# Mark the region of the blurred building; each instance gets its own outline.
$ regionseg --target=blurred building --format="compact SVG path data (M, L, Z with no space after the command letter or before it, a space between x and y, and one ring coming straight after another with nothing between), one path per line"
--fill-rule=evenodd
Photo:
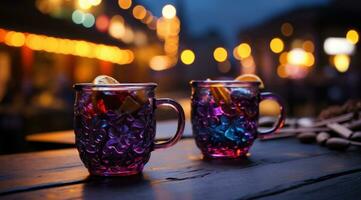
M164 54L163 41L159 38L155 29L157 25L157 18L150 13L146 8L131 0L119 1L87 1L81 0L69 1L55 0L57 1L38 0L34 1L5 1L0 4L0 125L1 138L0 152L13 151L21 151L25 149L24 134L67 129L72 129L73 95L72 84L82 82L91 82L96 75L103 74L111 75L123 82L145 82L155 80L148 65L152 57Z
M246 72L251 68L263 78L268 90L275 91L287 100L289 114L298 116L311 115L317 115L321 109L330 104L341 104L351 98L355 99L361 97L361 85L360 81L361 73L360 67L361 63L360 56L359 34L361 17L361 4L355 1L336 1L324 7L312 7L298 8L262 23L239 33L239 41L250 45L252 49L251 57L254 62L254 66L247 62L247 58L241 60L238 64L241 72Z

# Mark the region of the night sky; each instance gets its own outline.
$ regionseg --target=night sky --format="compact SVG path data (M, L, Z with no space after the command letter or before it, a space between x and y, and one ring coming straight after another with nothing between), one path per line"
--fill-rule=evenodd
M174 5L180 10L179 6L183 7L183 15L184 23L186 23L188 33L195 37L203 34L210 30L218 30L220 34L227 43L228 46L236 45L237 41L236 37L238 32L251 26L256 25L270 18L299 7L323 5L328 4L331 0L177 0L141 0L140 3L144 5L153 12L156 16L161 16L161 11L163 6L169 3Z

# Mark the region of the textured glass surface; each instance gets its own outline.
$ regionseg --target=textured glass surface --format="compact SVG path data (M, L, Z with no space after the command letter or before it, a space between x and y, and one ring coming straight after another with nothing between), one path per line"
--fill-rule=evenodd
M155 135L154 102L154 96L153 89L145 88L128 90L124 89L120 90L98 90L89 88L77 90L74 112L76 143L81 159L91 174L107 176L116 175L129 175L141 172L145 164L149 159L150 153L153 149L153 143Z
M207 86L201 86L193 85L192 90L192 100L191 98L192 110L191 117L193 132L197 146L200 148L204 155L208 157L235 158L244 156L248 152L251 145L257 137L257 131L259 95L258 87L250 85L242 87L229 85L210 84Z

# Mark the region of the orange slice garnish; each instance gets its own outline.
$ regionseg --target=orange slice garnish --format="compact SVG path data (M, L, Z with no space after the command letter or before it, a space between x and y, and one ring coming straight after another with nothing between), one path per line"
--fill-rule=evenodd
M259 88L264 88L264 84L261 78L256 75L252 74L245 74L238 76L235 80L239 81L252 82L258 82L260 83Z
M100 75L98 76L93 80L93 84L119 84L119 82L115 79L109 76L105 75Z

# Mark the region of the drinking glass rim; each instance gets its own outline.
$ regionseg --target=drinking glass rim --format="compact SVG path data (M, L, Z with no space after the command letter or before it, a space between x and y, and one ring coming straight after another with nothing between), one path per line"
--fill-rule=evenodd
M251 86L258 87L260 84L260 82L254 81L246 81L228 80L192 80L191 82L190 80L190 85L196 87L201 87L218 86L220 85L233 87L240 86Z
M90 89L103 90L108 90L127 89L153 89L158 86L158 84L151 82L147 82L149 83L126 83L108 84L103 84L85 83L77 83L73 85L73 88L76 90Z

